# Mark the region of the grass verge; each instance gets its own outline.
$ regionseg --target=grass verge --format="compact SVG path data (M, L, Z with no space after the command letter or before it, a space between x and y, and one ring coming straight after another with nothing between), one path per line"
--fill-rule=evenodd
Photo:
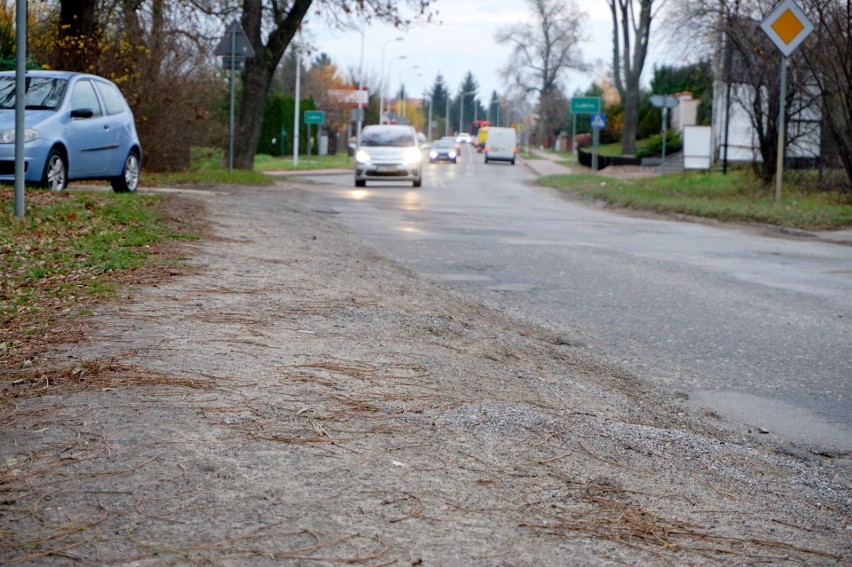
M179 231L164 217L163 197L143 194L117 194L110 192L70 192L56 193L39 190L27 190L25 196L25 217L19 218L13 214L14 190L0 187L0 322L0 361L12 356L16 350L29 342L47 340L43 335L57 322L85 313L92 302L113 297L119 285L134 281L139 268L145 267L147 274L152 266L168 267L174 263L162 250L166 243L197 238L194 234Z
M325 169L351 169L353 159L345 154L319 156L315 155L309 156L301 155L297 166L293 165L292 157L277 157L265 154L256 155L253 171L234 169L229 172L225 162L224 152L220 149L206 148L193 148L191 154L191 164L187 170L167 173L144 172L142 181L145 186L208 186L225 184L240 185L265 185L274 183L274 179L265 173L275 171L305 171Z
M256 156L254 164L256 171L264 172L273 171L293 171L327 169L351 169L353 166L353 158L344 153L340 154L319 156L313 155L309 158L305 155L300 155L298 165L294 166L292 156L286 157L280 157L263 154Z
M689 172L679 175L634 179L618 179L593 175L562 175L539 178L539 184L582 195L603 199L608 203L629 208L666 213L676 213L727 221L755 222L805 230L829 230L852 226L852 195L834 191L809 191L794 185L785 186L782 200L776 203L773 190L759 183L746 171L734 171L725 176L720 173Z

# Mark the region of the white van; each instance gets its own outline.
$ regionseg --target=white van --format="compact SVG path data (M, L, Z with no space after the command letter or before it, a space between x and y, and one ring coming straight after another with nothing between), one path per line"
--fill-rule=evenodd
M518 142L516 130L513 128L491 126L488 129L485 145L484 154L484 160L486 164L493 160L508 161L513 165L515 164L515 159L518 149Z

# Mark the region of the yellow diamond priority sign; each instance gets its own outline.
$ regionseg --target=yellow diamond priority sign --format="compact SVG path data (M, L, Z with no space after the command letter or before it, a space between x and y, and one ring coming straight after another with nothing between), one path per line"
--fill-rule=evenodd
M813 31L814 27L794 0L784 0L774 8L760 24L761 29L765 32L786 58L790 56Z

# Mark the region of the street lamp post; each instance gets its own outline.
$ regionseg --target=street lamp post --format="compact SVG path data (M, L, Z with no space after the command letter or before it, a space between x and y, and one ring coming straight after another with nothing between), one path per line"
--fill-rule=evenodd
M404 118L406 114L407 98L408 93L406 88L403 92L404 95L402 99L402 112L399 114ZM407 75L404 80L401 84L403 87L409 79L413 77L422 77L422 73L418 73L413 75Z
M464 98L466 95L475 94L477 91L469 91L461 94L460 99L460 110L459 129L459 133L463 132L462 131L463 123L463 118ZM475 96L474 99L475 101Z
M406 59L406 55L401 55L390 59L388 66L388 79L389 77L388 84L390 81L391 71L392 65L394 60L399 59ZM385 99L385 101L388 105L390 108L390 97L388 92L388 96ZM381 118L380 121L381 123Z
M382 48L380 88L379 122L381 123L384 111L384 96L385 86L384 82L385 72L385 49L388 44L394 41L402 41L404 38L400 36L389 40L385 41Z
M400 88L402 89L404 82L403 77L403 73L407 71L419 69L419 65L415 65L402 69L399 74L399 80ZM397 114L402 117L401 99L397 101Z
M450 100L449 93L447 93L446 98L445 122L445 136L449 136L449 131L450 109Z
M429 107L427 129L427 142L431 143L432 139L432 132L433 110L433 96L430 96L429 103Z
M359 90L363 89L364 76L363 71L364 49L364 33L363 22L360 28L361 42L361 46L359 68L358 86ZM361 140L361 132L363 123L364 111L362 104L359 101L358 105L358 109L356 141L356 147L360 146Z

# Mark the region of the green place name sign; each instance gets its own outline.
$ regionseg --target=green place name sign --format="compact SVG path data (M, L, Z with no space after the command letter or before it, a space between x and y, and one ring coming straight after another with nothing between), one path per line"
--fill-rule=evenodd
M570 112L574 114L595 114L600 113L601 101L599 97L575 97L570 100Z
M324 111L304 111L304 124L323 124L324 120Z

